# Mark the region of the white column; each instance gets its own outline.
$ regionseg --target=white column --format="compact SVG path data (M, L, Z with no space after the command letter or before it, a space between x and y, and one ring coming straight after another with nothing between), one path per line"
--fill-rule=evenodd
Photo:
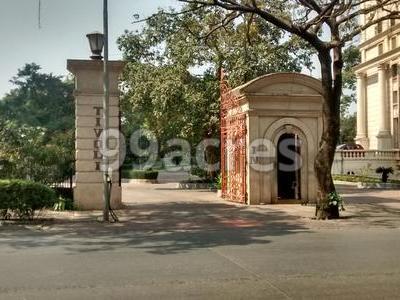
M387 64L382 64L378 66L378 93L379 109L378 113L379 119L379 131L377 136L377 140L378 150L387 150L392 148L391 143L392 141L390 129L390 115L388 112L389 98L387 94L387 86L388 82L387 71Z
M367 118L366 87L366 75L363 73L356 74L357 78L357 131L356 142L364 147L364 149L368 149L370 147L368 146L369 142L367 132Z

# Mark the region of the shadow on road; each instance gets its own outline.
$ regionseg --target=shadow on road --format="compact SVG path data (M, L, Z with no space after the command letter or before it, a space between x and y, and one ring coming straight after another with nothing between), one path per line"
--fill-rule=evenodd
M180 253L198 249L204 249L229 245L270 244L268 237L288 235L311 231L298 222L299 217L288 215L282 212L265 209L259 212L250 209L246 207L220 203L167 203L136 204L128 206L126 210L118 212L122 222L108 225L88 220L73 221L49 224L41 228L21 226L0 226L0 242L14 249L62 247L72 253L77 252L109 251L121 248L131 248L142 249L147 252L160 255Z

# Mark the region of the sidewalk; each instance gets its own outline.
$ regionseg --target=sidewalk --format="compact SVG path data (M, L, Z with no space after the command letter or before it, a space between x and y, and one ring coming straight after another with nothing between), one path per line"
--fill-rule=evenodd
M215 192L204 190L181 190L176 188L176 183L146 184L133 184L123 183L123 197L125 209L116 211L122 226L133 227L135 231L143 227L151 230L152 226L180 228L190 228L194 226L206 226L211 229L223 226L250 227L262 227L282 224L310 229L344 229L357 227L363 229L379 227L392 228L400 228L400 202L398 190L360 190L353 186L343 185L338 185L338 192L343 196L345 204L345 211L341 212L341 218L337 220L318 221L313 219L315 212L315 205L302 206L298 204L283 204L250 206L229 202L218 198ZM75 222L84 223L96 223L102 220L102 211L53 212L49 211L44 215L48 218L55 218L54 223L58 224Z

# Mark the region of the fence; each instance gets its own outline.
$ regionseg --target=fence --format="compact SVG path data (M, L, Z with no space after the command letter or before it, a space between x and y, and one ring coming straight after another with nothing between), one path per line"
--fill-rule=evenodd
M334 162L332 168L332 174L342 174L353 173L357 175L363 175L376 176L375 171L377 167L393 167L395 171L394 177L400 178L400 150L339 150L335 152Z

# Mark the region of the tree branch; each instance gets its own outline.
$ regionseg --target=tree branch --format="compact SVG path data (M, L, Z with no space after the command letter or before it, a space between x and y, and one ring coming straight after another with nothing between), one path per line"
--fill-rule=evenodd
M347 42L351 41L352 39L370 27L383 21L391 19L400 19L400 12L397 11L390 14L377 19L369 22L366 24L355 29L350 33L342 37L341 40L340 44L343 45ZM333 48L333 47L337 46L338 43L330 43L329 48Z
M383 7L386 6L394 4L392 0L382 0L378 2L380 3L364 8L360 8L348 15L337 20L337 24L342 24L351 20L361 15L366 15L372 12L374 12ZM361 1L361 2L357 4L357 6L361 6L360 5L371 1L372 0L367 0L365 1Z
M176 16L193 12L195 12L206 7L206 5L199 5L192 9L189 9L187 10L174 13L163 11L165 10L162 10L146 18L143 18L132 22L132 24L134 24L146 22L153 19L157 16L159 15L172 16ZM139 15L135 14L134 17L135 18L139 18Z
M252 6L241 4L231 0L178 0L181 2L192 4L196 4L210 6L217 6L223 8L227 10L236 11L240 11L246 13L253 13L258 15L265 20L281 29L293 34L297 35L305 40L318 50L325 48L325 44L320 40L317 34L312 33L307 31L303 26L295 24L289 20L279 17L265 10L259 8L255 0L251 1Z

